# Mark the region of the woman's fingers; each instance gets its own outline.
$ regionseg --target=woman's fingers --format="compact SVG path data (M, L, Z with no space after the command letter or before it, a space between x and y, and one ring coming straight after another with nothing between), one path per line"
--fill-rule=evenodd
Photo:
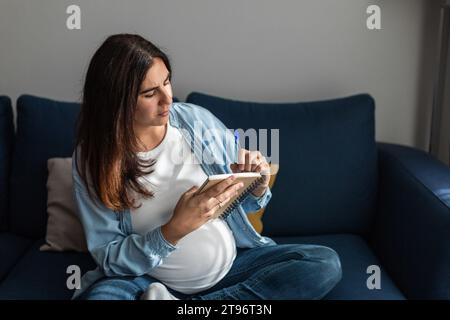
M204 214L204 216L209 218L213 216L216 211L220 208L220 204L222 203L223 205L227 203L232 198L228 198L222 201L221 199L221 203L217 202L216 204L212 205L211 209Z
M263 175L270 175L271 171L270 165L264 158L258 165L255 169L255 172L260 172L262 176Z
M245 171L250 172L252 171L252 166L255 162L257 158L257 156L256 152L248 152L246 155Z
M230 165L230 168L233 173L237 173L241 171L239 168L239 164L235 163L234 163Z
M262 174L266 174L267 168L269 168L269 164L267 162L266 158L262 155L260 151L251 151L244 149L240 149L239 154L239 159L238 168L234 165L229 166L234 173L239 169L240 171L249 172L259 172L263 171Z
M220 208L220 205L224 205L225 204L239 192L237 191L245 185L241 182L242 183L238 183L231 185L226 189L219 195L212 197L208 199L207 214L212 210Z
M240 171L244 171L245 167L246 159L246 155L251 151L249 151L245 149L241 148L238 153L238 161L239 169Z
M241 148L238 153L238 160L237 167L233 165L230 168L235 172L238 170L244 172L257 172L256 170L257 166L261 164L262 162L266 162L265 157L258 151L251 151Z
M207 201L209 198L214 197L220 194L225 190L231 185L234 184L235 176L232 175L226 179L218 183L212 187L205 191L199 194L200 198L200 201Z
M230 186L221 194L215 197L218 200L223 203L225 201L227 201L227 199L230 199L237 194L239 189L240 189L245 185L241 182L239 183L237 183Z

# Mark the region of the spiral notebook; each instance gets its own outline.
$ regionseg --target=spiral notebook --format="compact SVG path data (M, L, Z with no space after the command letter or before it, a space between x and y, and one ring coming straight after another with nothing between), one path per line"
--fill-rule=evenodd
M214 175L208 176L204 183L198 189L195 194L198 194L207 190L222 181L233 175L237 178L234 182L235 183L243 182L244 186L238 190L238 194L232 197L222 208L218 208L214 214L212 218L218 218L225 219L233 210L239 203L243 201L248 194L252 191L261 183L264 178L260 173L256 172L241 172L243 173L224 174Z

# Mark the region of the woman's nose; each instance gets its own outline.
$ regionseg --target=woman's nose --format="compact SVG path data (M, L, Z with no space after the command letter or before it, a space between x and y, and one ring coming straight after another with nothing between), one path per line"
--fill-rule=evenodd
M172 95L170 90L163 90L163 94L162 97L161 102L170 104L171 102L172 104Z

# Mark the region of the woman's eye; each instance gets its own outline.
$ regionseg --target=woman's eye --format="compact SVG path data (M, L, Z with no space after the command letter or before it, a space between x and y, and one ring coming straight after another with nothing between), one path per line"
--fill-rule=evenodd
M152 93L144 96L145 98L149 98L153 97L155 93L153 91ZM166 86L170 84L170 80L168 80L167 83L163 84Z

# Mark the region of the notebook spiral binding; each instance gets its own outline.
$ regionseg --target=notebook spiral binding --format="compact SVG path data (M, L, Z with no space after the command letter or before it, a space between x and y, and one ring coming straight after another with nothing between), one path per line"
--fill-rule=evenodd
M256 180L251 184L235 199L219 217L220 219L225 220L240 203L244 200L247 195L251 192L265 179L262 175L261 177Z

